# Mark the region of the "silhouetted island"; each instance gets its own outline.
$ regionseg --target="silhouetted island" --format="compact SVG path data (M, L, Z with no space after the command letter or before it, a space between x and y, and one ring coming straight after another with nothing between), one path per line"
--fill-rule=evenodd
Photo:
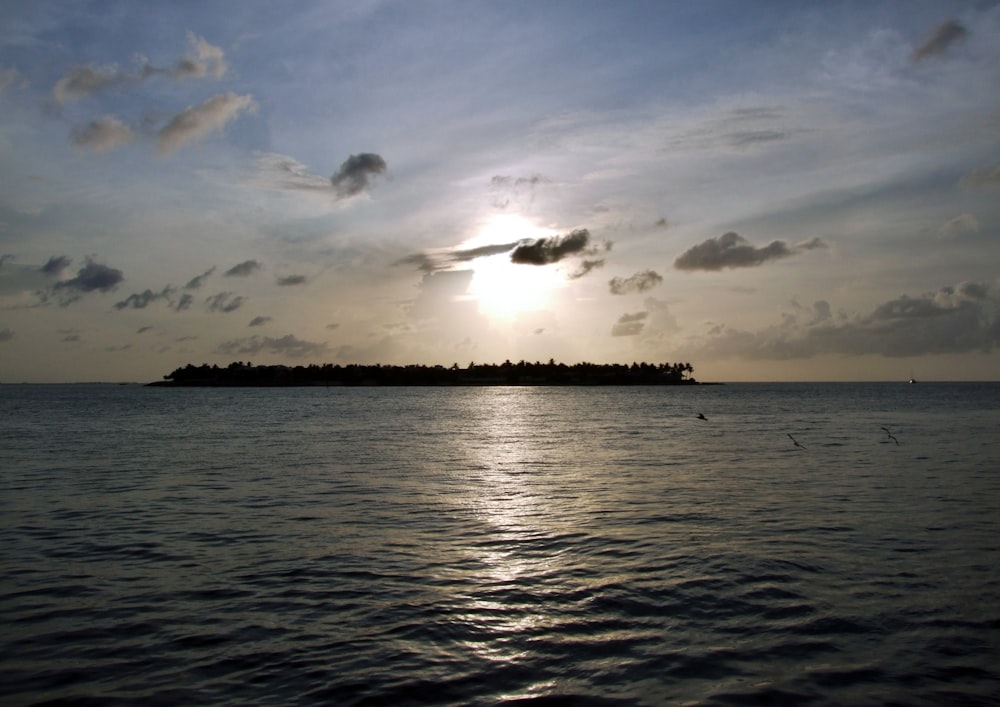
M225 367L189 364L164 376L164 380L147 384L153 386L456 386L553 385L580 386L617 385L690 385L699 383L690 375L694 371L690 363L659 363L606 364L580 363L569 365L551 360L547 363L508 362L500 364L469 364L464 369L453 363L452 367L417 365L359 365L312 364L307 366L259 365L237 361Z

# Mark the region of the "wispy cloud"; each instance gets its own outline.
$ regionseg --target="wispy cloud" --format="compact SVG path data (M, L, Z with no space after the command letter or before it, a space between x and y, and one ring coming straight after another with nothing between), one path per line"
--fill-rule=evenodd
M159 133L157 143L159 155L169 156L186 145L203 139L213 132L221 130L243 111L256 111L256 104L250 95L238 95L230 91L214 96L197 107L190 107L173 117Z
M878 305L867 314L852 316L833 316L828 302L820 301L811 309L785 314L780 324L754 331L723 327L714 330L705 345L693 353L715 357L744 357L750 359L786 360L831 354L862 355L870 354L891 357L906 357L933 354L987 352L1000 343L1000 295L985 283L966 282L913 297L905 295Z
M675 260L674 267L681 270L696 271L716 271L728 268L755 267L771 261L788 257L810 250L827 247L818 237L790 247L784 241L776 240L763 247L757 248L735 232L728 232L717 238L711 238L690 248Z
M972 171L960 180L960 186L967 187L993 189L1000 189L1000 164L991 168L979 168Z
M914 50L911 57L912 61L917 62L945 53L950 46L963 39L969 34L966 28L953 19L945 22L935 28L928 36L923 43Z
M71 139L74 145L91 150L96 153L102 153L133 141L135 137L133 130L115 117L106 115L91 122L84 127L73 131Z
M231 292L221 292L209 297L205 300L208 310L214 312L230 313L240 308L245 303L246 298L242 296L238 296Z
M124 70L115 65L96 66L92 64L72 66L56 83L52 92L53 101L60 106L112 88L138 83L155 76L162 76L177 80L198 77L208 77L221 78L227 71L223 50L189 31L187 36L191 52L180 58L171 67L155 67L144 57L140 56L135 59L136 67L133 71Z
M630 336L638 336L643 330L644 322L648 315L648 312L639 312L631 314L623 314L613 326L610 334L615 337Z
M641 293L653 288L661 284L663 280L662 276L651 269L636 273L628 278L614 277L609 282L610 293L617 295L621 295L636 292Z
M306 276L299 274L294 274L285 276L276 278L276 284L279 286L294 286L304 284L307 282Z
M119 310L131 308L132 309L143 309L151 304L162 300L169 302L175 293L174 288L167 286L162 291L157 292L147 289L140 293L135 293L114 304L114 307Z
M63 255L61 256L53 256L43 265L39 269L40 272L51 277L61 277L72 263L72 259L68 256Z
M264 325L272 321L272 317L268 316L256 316L249 322L248 327L255 327Z
M961 238L967 234L978 233L980 229L980 224L977 218L971 213L964 213L943 224L939 230L940 236L944 239L949 240L953 240Z
M232 267L223 274L224 277L245 277L250 275L262 268L262 264L255 260L251 259L251 260L244 261Z
M228 355L256 355L264 353L269 353L286 356L293 358L321 355L327 352L328 348L326 342L313 342L299 339L291 334L278 338L253 336L235 339L221 344L216 351Z
M215 272L216 268L213 266L203 273L192 278L188 282L183 288L187 290L200 289L209 276L210 276Z

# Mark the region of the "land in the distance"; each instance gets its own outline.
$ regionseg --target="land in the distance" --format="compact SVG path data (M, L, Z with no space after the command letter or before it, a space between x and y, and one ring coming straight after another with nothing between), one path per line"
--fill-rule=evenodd
M188 364L164 376L164 380L150 383L151 386L244 386L459 386L552 385L583 386L612 385L689 385L698 383L691 375L694 368L688 363L659 363L605 364L579 363L568 365L551 360L547 363L508 362L500 364L470 364L462 369L456 363L449 367L441 366L411 365L311 364L306 366L258 365L240 361L234 362L225 367Z

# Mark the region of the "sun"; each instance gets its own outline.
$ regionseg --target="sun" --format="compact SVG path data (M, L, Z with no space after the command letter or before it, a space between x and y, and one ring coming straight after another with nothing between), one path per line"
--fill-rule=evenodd
M512 320L522 313L543 309L550 303L553 293L567 282L557 267L550 265L541 266L511 263L510 251L475 258L471 263L474 274L468 290L469 295L477 301L480 312L492 320ZM492 217L476 236L462 244L461 249L466 250L513 243L557 235L553 231L536 226L519 215L507 214Z

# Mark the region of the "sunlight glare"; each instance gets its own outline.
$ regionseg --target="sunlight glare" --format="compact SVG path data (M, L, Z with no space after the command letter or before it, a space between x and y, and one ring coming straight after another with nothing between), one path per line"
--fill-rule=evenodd
M474 274L468 293L477 301L480 312L494 320L509 320L524 312L534 311L545 307L554 291L565 284L565 279L558 267L551 265L538 266L512 263L508 252L477 258L472 262ZM462 245L463 249L468 249L536 239L556 235L553 231L536 226L523 217L513 214L505 214L492 217L476 236Z

